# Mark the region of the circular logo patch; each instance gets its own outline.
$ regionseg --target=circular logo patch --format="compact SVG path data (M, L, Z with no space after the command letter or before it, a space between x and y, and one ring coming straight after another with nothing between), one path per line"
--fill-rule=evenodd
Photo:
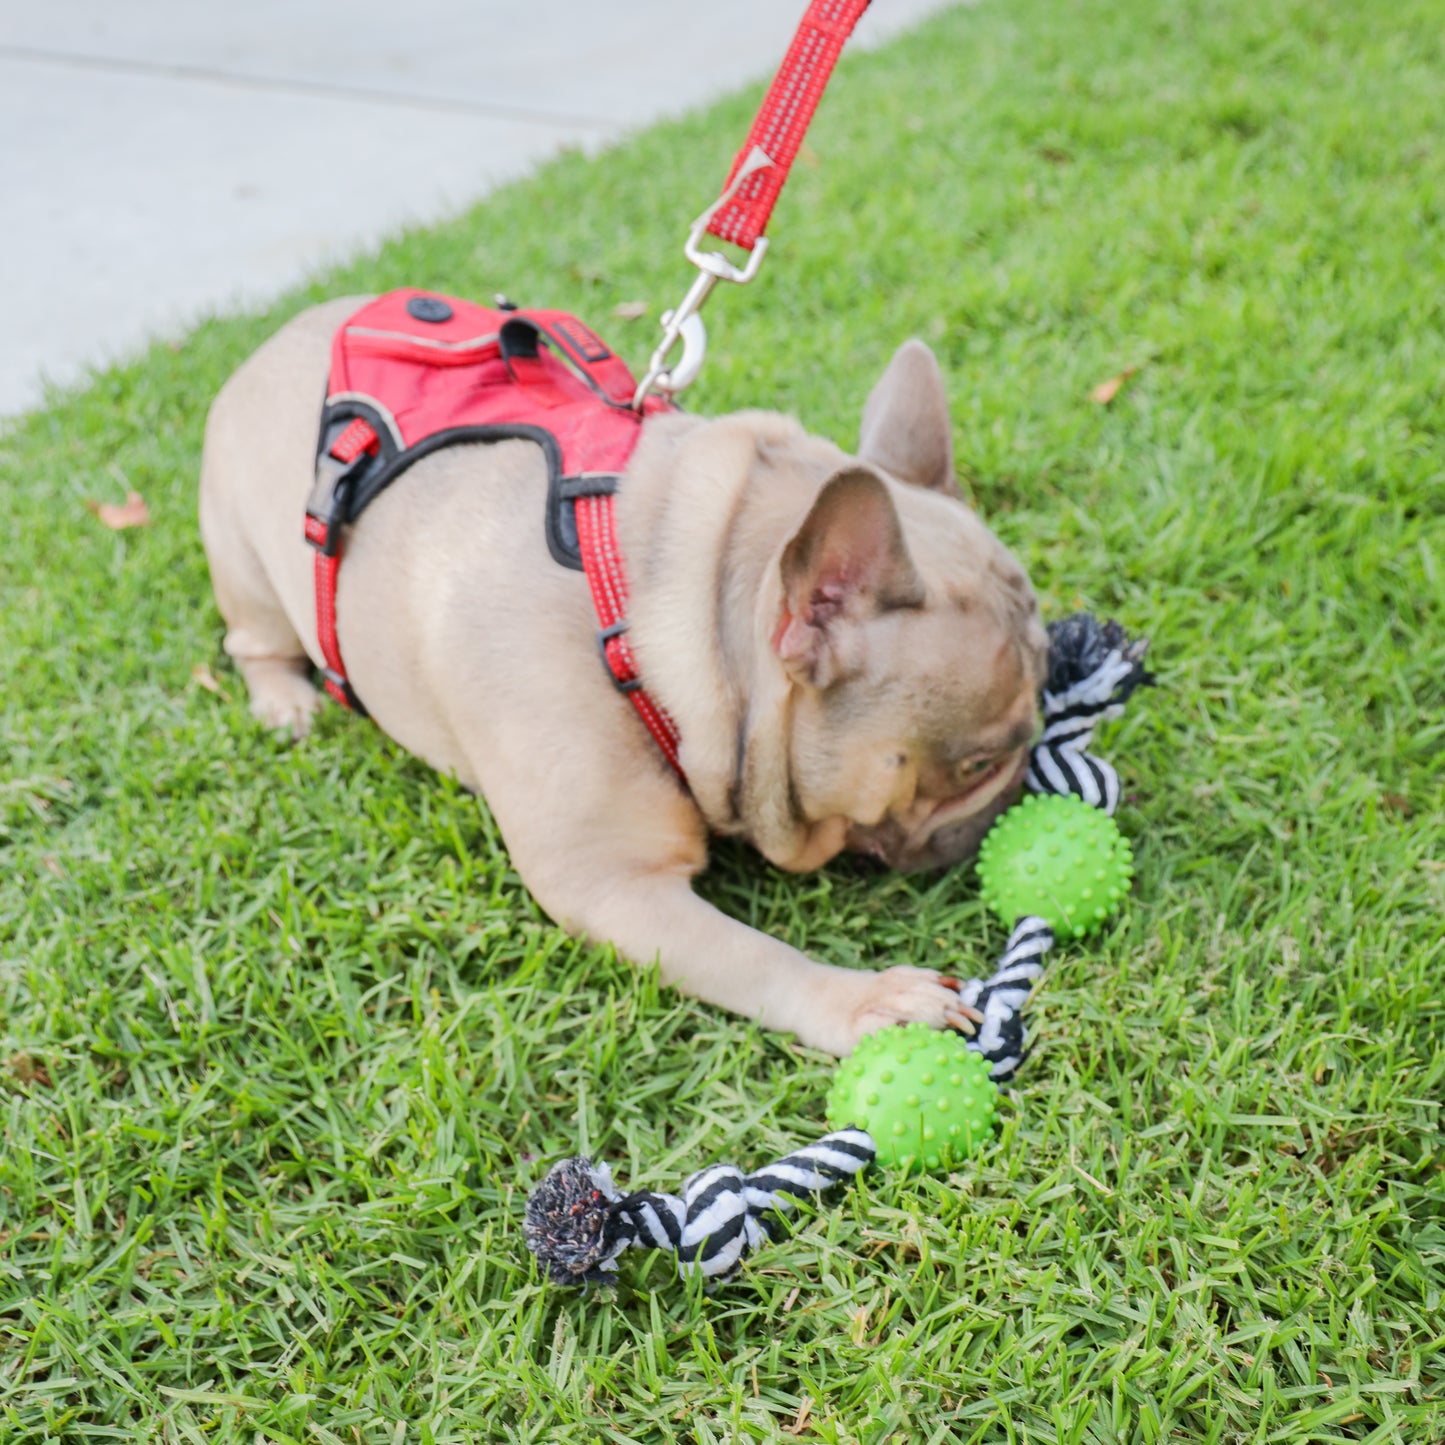
M406 312L415 319L426 323L439 324L450 320L454 314L452 306L438 297L420 295L411 298L406 305Z

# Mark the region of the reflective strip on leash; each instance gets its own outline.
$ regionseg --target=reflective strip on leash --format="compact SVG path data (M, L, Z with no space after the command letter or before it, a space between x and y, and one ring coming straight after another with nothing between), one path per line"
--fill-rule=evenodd
M706 233L751 251L761 237L842 49L870 0L812 0L730 171L722 194L727 198L709 219ZM730 196L729 190L757 151L761 151L769 164L755 166Z

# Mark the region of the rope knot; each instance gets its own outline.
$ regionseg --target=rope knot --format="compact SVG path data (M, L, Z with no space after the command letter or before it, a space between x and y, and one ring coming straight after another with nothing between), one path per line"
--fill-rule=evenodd
M876 1149L871 1137L861 1129L843 1129L750 1175L727 1164L713 1165L688 1177L679 1196L642 1190L622 1197L614 1189L608 1168L582 1156L562 1160L552 1168L528 1198L524 1227L527 1244L554 1283L614 1282L620 1254L629 1248L661 1249L677 1254L680 1274L698 1273L711 1281L724 1281L738 1269L746 1255L770 1237L771 1218L787 1210L794 1199L813 1197L854 1176L874 1160Z
M1082 613L1048 624L1049 660L1042 702L1044 733L1030 755L1027 784L1035 792L1076 796L1112 816L1121 794L1117 772L1109 763L1086 752L1097 724L1121 716L1126 699L1140 686L1153 685L1154 677L1142 666L1149 644L1147 639L1131 640L1121 625L1113 619L1102 623L1090 614Z

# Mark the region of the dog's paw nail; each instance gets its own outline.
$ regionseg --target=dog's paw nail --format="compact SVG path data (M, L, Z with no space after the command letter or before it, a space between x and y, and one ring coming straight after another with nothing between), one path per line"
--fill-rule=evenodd
M946 975L940 975L938 981L943 986L955 992L961 991L962 986L962 981L954 976Z
M949 1028L965 1037L974 1037L977 1031L975 1023L962 1014L950 1011L945 1015Z

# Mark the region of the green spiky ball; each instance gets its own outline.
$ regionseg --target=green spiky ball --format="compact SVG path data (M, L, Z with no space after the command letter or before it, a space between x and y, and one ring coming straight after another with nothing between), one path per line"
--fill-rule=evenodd
M874 1138L880 1163L905 1169L949 1167L967 1156L992 1132L997 1116L998 1089L989 1076L989 1064L956 1034L940 1033L921 1022L886 1028L864 1038L839 1068L827 1098L827 1116L831 1128L862 1127Z
M985 903L1010 927L1024 914L1045 918L1060 939L1082 936L1096 928L1118 909L1133 877L1132 850L1109 815L1071 796L1029 795L1002 816L984 838L976 864Z

